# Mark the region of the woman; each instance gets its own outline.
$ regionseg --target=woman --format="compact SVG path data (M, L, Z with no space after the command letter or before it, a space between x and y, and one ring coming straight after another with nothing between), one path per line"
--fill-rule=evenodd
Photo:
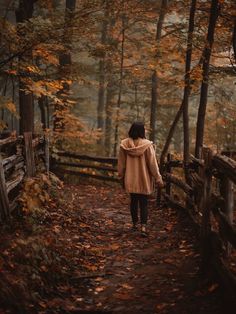
M145 138L145 130L143 122L136 122L132 124L128 134L129 137L121 141L121 142L118 160L118 176L123 182L125 190L130 194L130 208L133 225L133 229L136 230L138 222L138 207L140 207L141 232L144 236L147 234L146 227L148 215L147 204L147 198L154 190L155 186L155 182L161 187L164 185L159 170L154 150L153 143Z

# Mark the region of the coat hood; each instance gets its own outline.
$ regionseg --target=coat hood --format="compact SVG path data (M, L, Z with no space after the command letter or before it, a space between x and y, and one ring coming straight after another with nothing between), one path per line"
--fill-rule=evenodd
M127 138L123 140L122 140L120 145L130 156L134 156L135 157L143 155L147 148L151 146L153 143L150 141L146 139L141 139L134 140L131 138Z

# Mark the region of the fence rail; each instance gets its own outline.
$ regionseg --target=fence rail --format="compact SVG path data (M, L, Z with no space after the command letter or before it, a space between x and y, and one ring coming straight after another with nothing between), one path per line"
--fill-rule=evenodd
M107 157L90 156L76 153L72 152L60 151L56 153L56 158L53 158L52 164L55 171L61 173L65 173L73 175L78 175L84 177L88 177L100 180L118 182L119 180L115 174L117 170L116 168L117 162L117 158ZM81 169L87 170L82 172ZM96 170L96 173L93 171Z
M32 133L28 132L23 135L16 138L12 137L0 140L0 220L4 220L8 218L11 213L17 206L18 202L20 185L25 177L31 177L35 175L37 166L43 161L47 172L49 171L49 149L48 138L44 136L32 136Z
M233 257L232 253L236 246L236 231L234 217L235 203L234 184L236 184L236 161L224 155L214 154L209 148L203 147L201 154L201 158L198 159L192 156L189 164L184 166L188 168L189 176L188 183L185 183L184 176L185 171L182 160L173 162L171 155L169 153L165 166L163 176L166 183L166 190L161 194L167 206L177 209L186 210L200 231L202 254L202 270L208 272L213 267L232 294L232 296L236 296L236 282L235 269L229 268L229 260ZM182 200L176 200L177 191L173 197L174 191L174 187L181 191L182 196ZM179 173L182 168L182 174L173 174L173 166L176 170L176 165Z

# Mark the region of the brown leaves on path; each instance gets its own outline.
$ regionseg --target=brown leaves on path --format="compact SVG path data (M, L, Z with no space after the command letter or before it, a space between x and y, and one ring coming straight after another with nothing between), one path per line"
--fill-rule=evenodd
M1 234L2 241L0 247L2 254L0 258L0 275L3 284L0 284L0 293L4 296L1 305L2 309L7 309L9 313L18 313L19 308L27 313L74 313L80 311L100 311L118 313L140 313L144 314L157 313L217 313L219 301L215 299L219 288L213 284L209 286L208 294L203 295L208 300L202 300L198 293L199 289L197 276L199 261L199 256L194 245L196 240L192 231L184 217L180 217L174 211L167 209L160 211L154 207L155 202L150 202L149 238L141 238L140 231L132 232L127 197L121 189L112 185L81 185L79 186L66 186L56 192L49 205L42 210L47 212L46 218L42 224L40 217L40 210L37 215L38 221L28 215L22 218L18 218L9 226L2 229Z

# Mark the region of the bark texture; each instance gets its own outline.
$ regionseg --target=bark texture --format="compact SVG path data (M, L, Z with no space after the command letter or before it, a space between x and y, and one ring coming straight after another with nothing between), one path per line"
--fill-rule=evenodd
M204 49L203 56L202 82L201 89L200 100L198 112L197 124L196 137L195 155L198 159L200 155L200 150L203 145L205 118L207 104L209 75L209 67L211 54L214 41L214 36L216 24L219 13L220 6L218 0L211 0L211 6L209 22L208 28L207 41Z

